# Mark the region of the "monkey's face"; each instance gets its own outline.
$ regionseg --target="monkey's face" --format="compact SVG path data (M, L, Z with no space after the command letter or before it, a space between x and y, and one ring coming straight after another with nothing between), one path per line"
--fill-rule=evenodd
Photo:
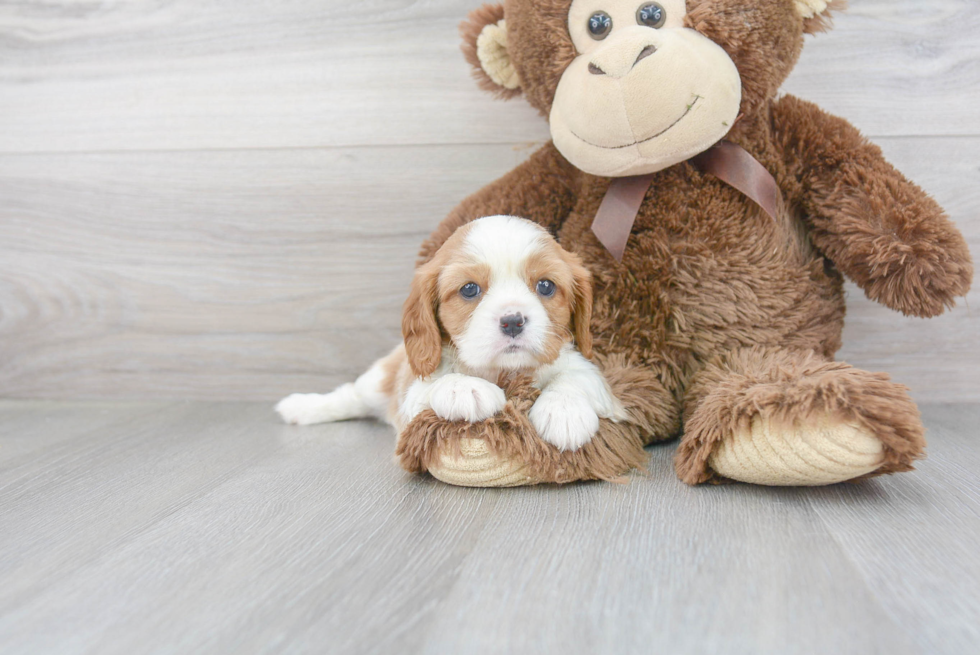
M828 28L831 11L843 5L842 0L506 0L505 5L486 5L474 11L462 26L464 52L482 86L502 97L523 96L549 119L555 146L576 168L595 175L613 177L652 173L693 157L725 137L740 114L750 115L764 109L792 70L803 48L803 35Z
M645 174L661 170L700 153L724 137L738 116L741 100L741 81L738 69L723 48L685 24L686 0L573 0L568 13L568 29L577 54L561 76L550 111L550 127L555 146L577 168L598 176L619 176Z

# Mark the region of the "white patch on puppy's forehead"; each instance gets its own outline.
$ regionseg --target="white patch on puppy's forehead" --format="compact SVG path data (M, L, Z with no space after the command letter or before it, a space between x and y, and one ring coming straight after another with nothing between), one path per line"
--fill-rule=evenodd
M548 238L548 233L541 227L526 220L508 216L493 216L479 219L473 222L470 230L465 234L464 251L490 265L492 277L504 275L520 275L525 261L542 248Z

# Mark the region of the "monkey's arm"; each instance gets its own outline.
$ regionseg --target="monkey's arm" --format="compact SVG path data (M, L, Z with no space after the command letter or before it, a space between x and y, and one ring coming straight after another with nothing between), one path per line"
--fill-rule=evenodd
M419 264L428 261L455 230L462 225L478 218L493 215L511 215L532 220L552 232L556 232L573 207L576 195L575 191L577 171L558 152L550 141L533 154L528 160L506 175L467 198L450 213L422 245L419 256Z
M772 119L776 141L782 147L790 176L799 184L797 201L802 205L813 243L847 276L859 285L869 298L907 315L926 317L938 315L968 291L972 278L972 261L963 237L934 200L884 160L881 150L863 137L849 122L825 113L815 105L787 95L774 104Z

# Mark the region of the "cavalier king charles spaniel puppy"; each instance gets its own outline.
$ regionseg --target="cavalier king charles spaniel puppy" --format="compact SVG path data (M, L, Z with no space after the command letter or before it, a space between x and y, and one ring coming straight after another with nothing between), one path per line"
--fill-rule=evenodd
M521 373L530 375L541 392L528 415L541 438L561 450L577 450L597 433L600 418L623 421L626 412L593 362L590 323L592 304L591 275L576 256L562 249L543 228L527 220L506 216L480 218L459 228L438 251L432 260L417 269L402 315L403 343L354 381L328 394L293 394L280 401L275 409L287 423L303 425L369 417L382 418L401 432L419 412L430 408L443 420L479 422L498 414L505 406L505 394L496 383L501 374Z

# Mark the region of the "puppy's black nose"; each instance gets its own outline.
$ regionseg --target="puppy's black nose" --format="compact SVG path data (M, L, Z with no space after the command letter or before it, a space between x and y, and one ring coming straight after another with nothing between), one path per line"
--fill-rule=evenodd
M505 316L500 319L500 327L503 333L511 337L515 337L522 332L526 321L522 314L519 313Z

